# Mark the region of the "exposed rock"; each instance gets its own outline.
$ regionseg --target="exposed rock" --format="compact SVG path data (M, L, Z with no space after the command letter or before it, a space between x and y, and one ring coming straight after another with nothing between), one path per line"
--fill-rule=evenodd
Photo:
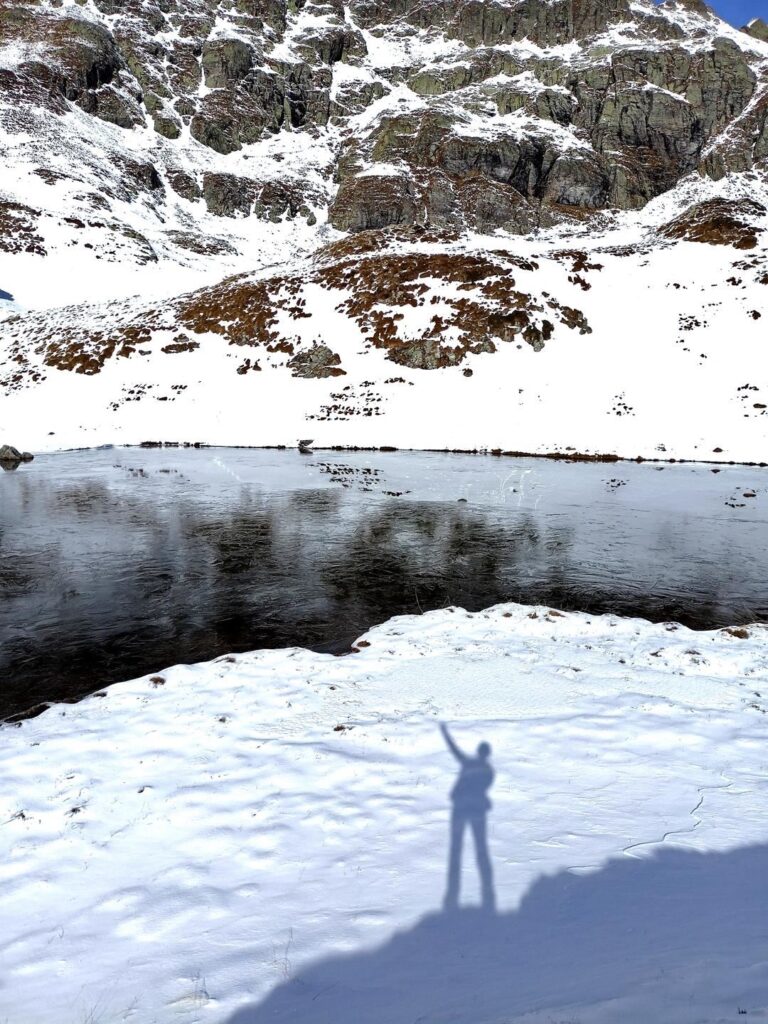
M239 150L244 145L258 141L266 130L278 130L283 116L283 94L276 91L275 81L261 73L262 93L258 94L242 86L232 91L221 89L213 91L203 97L190 125L192 137L204 145L224 155ZM273 86L272 91L266 96L268 81Z
M126 129L135 127L144 123L144 116L138 101L125 90L116 88L112 85L105 85L96 90L88 90L84 92L78 101L78 105L87 112L93 114L102 120L109 122Z
M208 235L173 230L167 233L169 241L183 249L199 254L210 255L232 254L237 251L233 245L224 238L213 237Z
M768 212L762 204L751 200L744 199L736 201L711 200L695 204L659 230L663 237L717 245L731 245L738 249L751 249L756 247L759 229L753 224L754 218L763 217Z
M461 40L469 46L496 45L527 39L542 47L560 45L575 38L579 39L594 35L616 22L631 19L629 0L554 0L550 3L539 0L525 0L509 6L495 3L490 0L436 0L428 4L413 0L355 0L351 7L356 19L367 28L385 21L394 14L418 28L440 25L447 35Z
M20 69L25 76L38 82L51 94L57 93L98 118L128 129L145 123L141 105L141 91L131 74L112 34L105 25L73 16L45 13L30 6L20 4L4 11L0 25L0 41L35 44L31 49L32 56L21 63ZM45 52L45 61L35 54Z
M705 17L711 17L714 13L711 7L702 0L672 0L672 6L701 15Z
M413 185L407 177L398 175L385 175L363 174L343 182L329 211L329 221L334 227L344 231L358 231L398 224L411 224L415 222L416 206Z
M210 89L224 89L244 80L254 66L254 52L251 46L240 39L216 39L205 43L202 50L202 65L206 87Z
M47 254L43 244L43 239L37 229L40 211L18 203L7 201L0 201L0 250L12 253L28 252L43 256Z
M271 181L264 184L259 191L253 210L256 215L274 222L280 222L284 217L291 220L298 216L302 216L311 227L316 221L315 215L307 203L306 196L302 190L297 184L278 181Z
M329 116L335 118L337 122L342 121L346 117L360 113L377 100L382 98L386 92L384 84L379 81L370 81L344 83L336 89L334 101L329 99Z
M164 192L164 186L156 167L152 163L125 158L119 160L119 166L122 173L122 178L129 196L134 197L140 192Z
M354 232L420 225L449 230L528 232L570 217L583 218L608 208L638 209L694 171L714 177L749 171L768 158L768 81L756 41L768 37L766 22L754 19L740 36L726 29L702 0L667 0L655 8L620 0L359 0L316 3L311 0L194 0L96 0L78 5L9 0L0 13L0 43L16 56L0 72L0 92L12 105L0 103L1 127L44 140L46 132L38 116L57 117L77 107L73 130L83 123L81 111L123 130L100 129L104 143L85 171L92 204L141 199L162 221L167 213L160 174L138 154L150 152L175 193L191 201L204 196L209 213L224 217L256 215L274 222L301 217L311 224L326 218L338 230ZM271 137L296 131L312 153L308 165L278 166L288 152L301 153L302 146L264 145ZM246 152L234 175L224 157L260 142L264 147L250 182ZM156 132L151 150L135 143L148 126ZM190 137L212 152L190 160ZM393 94L403 82L421 99ZM372 106L389 93L394 98L375 112ZM367 40L391 40L392 47L367 45ZM554 54L546 48L565 44L570 48ZM116 136L136 132L124 145Z
M159 111L153 115L153 123L155 131L160 135L170 140L179 138L182 128L181 122L177 118L165 111Z
M742 28L742 31L755 38L768 43L768 23L760 17L754 19Z
M157 262L158 258L150 242L145 236L129 225L121 224L120 223L109 225L114 231L132 244L131 247L133 251L134 258L137 263L142 264Z
M479 173L462 178L457 185L457 195L465 226L475 231L488 233L501 229L517 234L527 234L541 223L541 213L511 186L505 186L490 180Z
M301 351L288 361L287 365L292 371L293 377L310 378L323 378L344 375L346 371L340 367L340 357L324 344L316 343L309 349Z
M342 23L304 33L297 39L296 50L307 61L319 61L327 65L364 56L368 51L361 31L352 29L347 25Z
M240 215L247 216L251 213L257 192L257 186L253 181L230 174L207 172L203 175L202 192L209 212L220 216L233 217Z
M19 450L13 446L5 444L0 447L0 462L5 463L15 463L32 461L34 457L31 453Z
M182 169L176 168L168 168L166 171L166 177L171 187L177 194L186 199L192 201L203 197L203 192L201 187L195 177Z

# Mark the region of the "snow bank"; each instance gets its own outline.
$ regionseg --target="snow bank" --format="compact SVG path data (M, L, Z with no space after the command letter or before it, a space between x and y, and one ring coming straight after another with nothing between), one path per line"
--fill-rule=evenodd
M762 1020L768 1006L764 914L768 627L698 634L673 624L569 614L510 604L472 615L455 608L393 620L361 637L357 652L341 659L296 649L233 656L119 684L74 706L55 706L38 718L4 729L0 764L7 782L0 803L0 950L5 967L0 1016L8 1024L95 1021L325 1022L444 1021L718 1022L745 1008ZM471 752L480 739L491 742L496 773L489 831L499 913L440 913L447 849L448 797L456 767L435 726L448 720L458 743ZM466 850L463 897L476 901L475 869Z

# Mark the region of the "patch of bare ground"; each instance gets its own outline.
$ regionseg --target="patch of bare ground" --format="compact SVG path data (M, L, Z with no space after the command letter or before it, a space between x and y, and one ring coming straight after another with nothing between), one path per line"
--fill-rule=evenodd
M694 204L677 217L660 228L658 233L667 238L717 245L731 245L738 249L746 250L756 248L761 229L754 224L754 219L765 215L767 211L761 203L748 199L733 200L713 199Z
M418 369L431 369L460 364L468 353L496 352L496 343L522 340L538 351L552 335L555 324L547 317L553 313L556 319L579 328L581 334L591 332L583 314L553 300L544 305L516 287L512 273L521 263L500 251L486 254L461 252L382 253L373 258L346 258L321 266L316 277L323 286L348 294L336 308L356 322L375 348L385 349L391 361ZM426 305L439 305L426 327L414 334L405 322L407 309ZM434 282L454 287L436 288ZM536 266L526 260L525 270Z
M5 201L0 201L0 250L10 253L18 253L27 252L42 256L46 255L42 237L37 234L37 227L40 211L31 208L15 202Z
M28 385L45 367L95 376L112 359L195 352L204 336L219 338L227 345L245 348L248 358L232 368L241 376L266 364L284 367L297 378L342 376L346 372L338 353L329 348L319 323L317 331L299 331L299 325L315 315L307 286L319 286L335 301L337 311L354 323L370 346L384 351L391 362L411 368L429 370L462 364L468 354L493 353L503 343L527 344L538 352L559 325L586 335L592 331L582 311L563 304L548 293L531 294L526 280L520 288L515 279L535 273L540 263L499 249L479 254L445 244L445 233L411 229L382 232L365 232L330 245L302 270L260 278L242 274L182 296L161 309L150 305L139 311L123 302L106 311L81 307L59 311L54 319L37 315L5 320L12 331L0 383L5 389ZM584 287L582 275L601 268L579 251L558 254L571 272L571 282ZM414 318L408 314L422 306L427 314Z
M87 375L94 375L100 372L108 360L114 357L130 357L142 345L150 344L152 339L152 317L147 315L149 323L133 324L118 328L113 331L83 330L70 334L65 331L56 331L34 350L42 357L45 365L55 369L71 371Z

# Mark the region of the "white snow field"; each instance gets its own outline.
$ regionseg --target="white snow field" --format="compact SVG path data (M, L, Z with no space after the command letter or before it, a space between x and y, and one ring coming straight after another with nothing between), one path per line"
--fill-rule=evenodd
M470 355L463 364L432 371L397 365L369 343L356 322L336 311L341 293L311 285L304 290L311 314L285 328L285 339L309 348L319 336L331 344L345 366L344 376L297 380L284 366L287 355L271 354L262 374L243 373L243 351L212 332L200 336L198 350L179 354L172 350L180 326L172 317L145 342L152 356L113 360L94 375L49 370L30 349L27 353L40 380L4 394L2 422L8 439L37 453L103 444L137 444L147 440L198 441L214 445L294 445L298 437L314 438L319 446L394 446L413 449L507 449L536 453L569 450L653 459L659 454L690 460L763 462L768 450L768 378L764 353L768 289L733 276L741 254L730 248L682 242L647 257L607 255L579 240L604 269L593 273L589 292L568 281L568 268L541 256L536 271L520 271L520 283L540 301L550 293L584 312L593 332L584 336L558 322L556 337L539 352L524 344L501 346L495 354ZM114 314L103 306L47 312L37 327L66 334L83 317L95 334ZM508 252L524 258L538 256L542 248L529 241L514 241ZM456 299L455 285L433 282L436 299ZM407 334L420 331L419 311L409 311L402 330ZM15 349L0 346L0 370L14 367ZM458 246L457 253L482 252L489 239L476 239L476 247ZM496 240L497 250L507 249L507 240Z
M509 603L472 615L456 607L391 621L366 633L351 656L338 658L295 649L238 655L122 683L75 705L56 705L35 719L2 728L0 822L0 1020L5 1024L89 1024L175 1022L333 1024L513 1024L682 1024L768 1020L768 744L768 626L700 633L673 624L555 612ZM472 851L466 848L461 910L442 912L451 788L457 768L436 726L443 719L469 754L481 740L491 742L496 779L490 794L489 837L498 911L481 912Z

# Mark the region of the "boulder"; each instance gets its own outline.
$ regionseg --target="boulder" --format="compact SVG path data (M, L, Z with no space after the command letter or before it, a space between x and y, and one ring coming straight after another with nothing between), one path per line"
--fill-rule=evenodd
M13 446L5 444L0 447L0 463L16 463L32 461L34 457L31 453L24 451L20 451Z
M291 369L293 377L308 378L323 378L344 375L345 371L340 366L341 358L323 343L315 343L310 349L299 352L288 361L287 366Z

